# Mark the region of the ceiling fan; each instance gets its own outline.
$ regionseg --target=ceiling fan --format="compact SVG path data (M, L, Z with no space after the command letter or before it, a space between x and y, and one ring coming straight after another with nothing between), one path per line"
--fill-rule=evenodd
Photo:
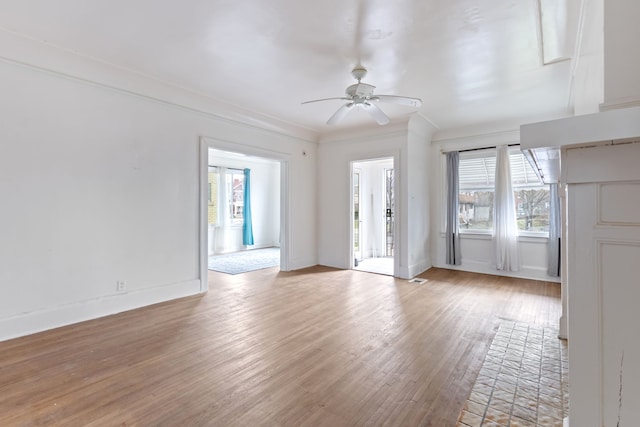
M421 99L416 98L392 95L373 95L374 86L360 82L366 76L367 71L364 67L356 66L351 73L353 77L357 80L357 83L346 88L344 97L337 97L314 100L303 102L302 104L331 100L343 100L348 102L343 105L331 116L327 122L328 126L336 124L346 116L348 112L355 108L359 108L368 112L379 125L385 125L389 123L390 119L376 104L380 102L392 103L419 108L422 104Z

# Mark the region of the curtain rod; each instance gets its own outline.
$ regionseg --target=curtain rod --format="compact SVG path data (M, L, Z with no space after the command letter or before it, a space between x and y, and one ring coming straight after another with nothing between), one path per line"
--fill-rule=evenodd
M487 146L489 147L484 147L474 148L468 149L458 150L459 153L477 151L490 149L494 149L498 147L496 146ZM511 147L516 146L520 146L520 143L515 143L513 144L509 144L506 146ZM450 150L453 151L457 151L455 150ZM443 153L445 152L444 150Z
M237 168L223 167L226 168L228 170L240 171L244 172L244 169ZM212 165L208 165L209 167L222 168L223 168L222 166Z

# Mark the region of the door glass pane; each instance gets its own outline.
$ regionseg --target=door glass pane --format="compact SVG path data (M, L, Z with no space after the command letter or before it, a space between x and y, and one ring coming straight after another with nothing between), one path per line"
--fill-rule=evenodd
M394 214L395 210L394 189L394 173L393 169L385 169L385 238L386 242L385 249L385 256L390 257L394 257Z
M354 203L353 210L354 214L353 223L353 238L354 250L356 253L360 251L360 200L360 174L356 171L353 176L353 199Z

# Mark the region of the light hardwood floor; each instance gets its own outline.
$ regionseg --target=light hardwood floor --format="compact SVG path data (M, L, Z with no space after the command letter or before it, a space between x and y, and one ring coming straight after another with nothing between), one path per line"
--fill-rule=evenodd
M357 426L362 425L455 426L501 318L541 325L555 324L560 314L559 284L433 269L420 275L429 281L421 285L383 275L316 267L286 274L274 268L233 276L210 272L210 291L204 296L186 298L0 343L0 425L129 426L259 426Z

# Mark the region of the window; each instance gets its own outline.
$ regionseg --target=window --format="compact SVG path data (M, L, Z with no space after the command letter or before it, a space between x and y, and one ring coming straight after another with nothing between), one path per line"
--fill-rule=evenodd
M475 230L481 232L487 232L492 230L493 218L493 200L494 196L496 157L495 150L482 150L461 153L459 165L459 222L461 230ZM513 149L510 153L511 172L518 226L519 230L525 232L540 232L547 233L549 225L549 186L541 183L529 163L518 149Z
M244 175L243 171L231 169L227 169L225 177L221 179L220 176L219 168L214 166L209 166L208 171L208 223L211 225L221 225L221 216L224 215L224 224L231 225L243 224L244 202ZM226 203L223 203L220 199L221 195L226 196ZM226 208L226 212L223 212Z
M482 157L475 152L469 152L473 155L465 155L461 153L459 165L459 223L461 229L492 230L494 187L496 158L494 152L490 157L485 153Z
M242 224L243 220L244 198L244 173L233 170L228 170L226 175L227 189L227 194L229 198L229 207L230 209L229 216L231 224Z
M208 169L208 224L213 225L218 225L218 172L216 167L211 167L211 165Z

